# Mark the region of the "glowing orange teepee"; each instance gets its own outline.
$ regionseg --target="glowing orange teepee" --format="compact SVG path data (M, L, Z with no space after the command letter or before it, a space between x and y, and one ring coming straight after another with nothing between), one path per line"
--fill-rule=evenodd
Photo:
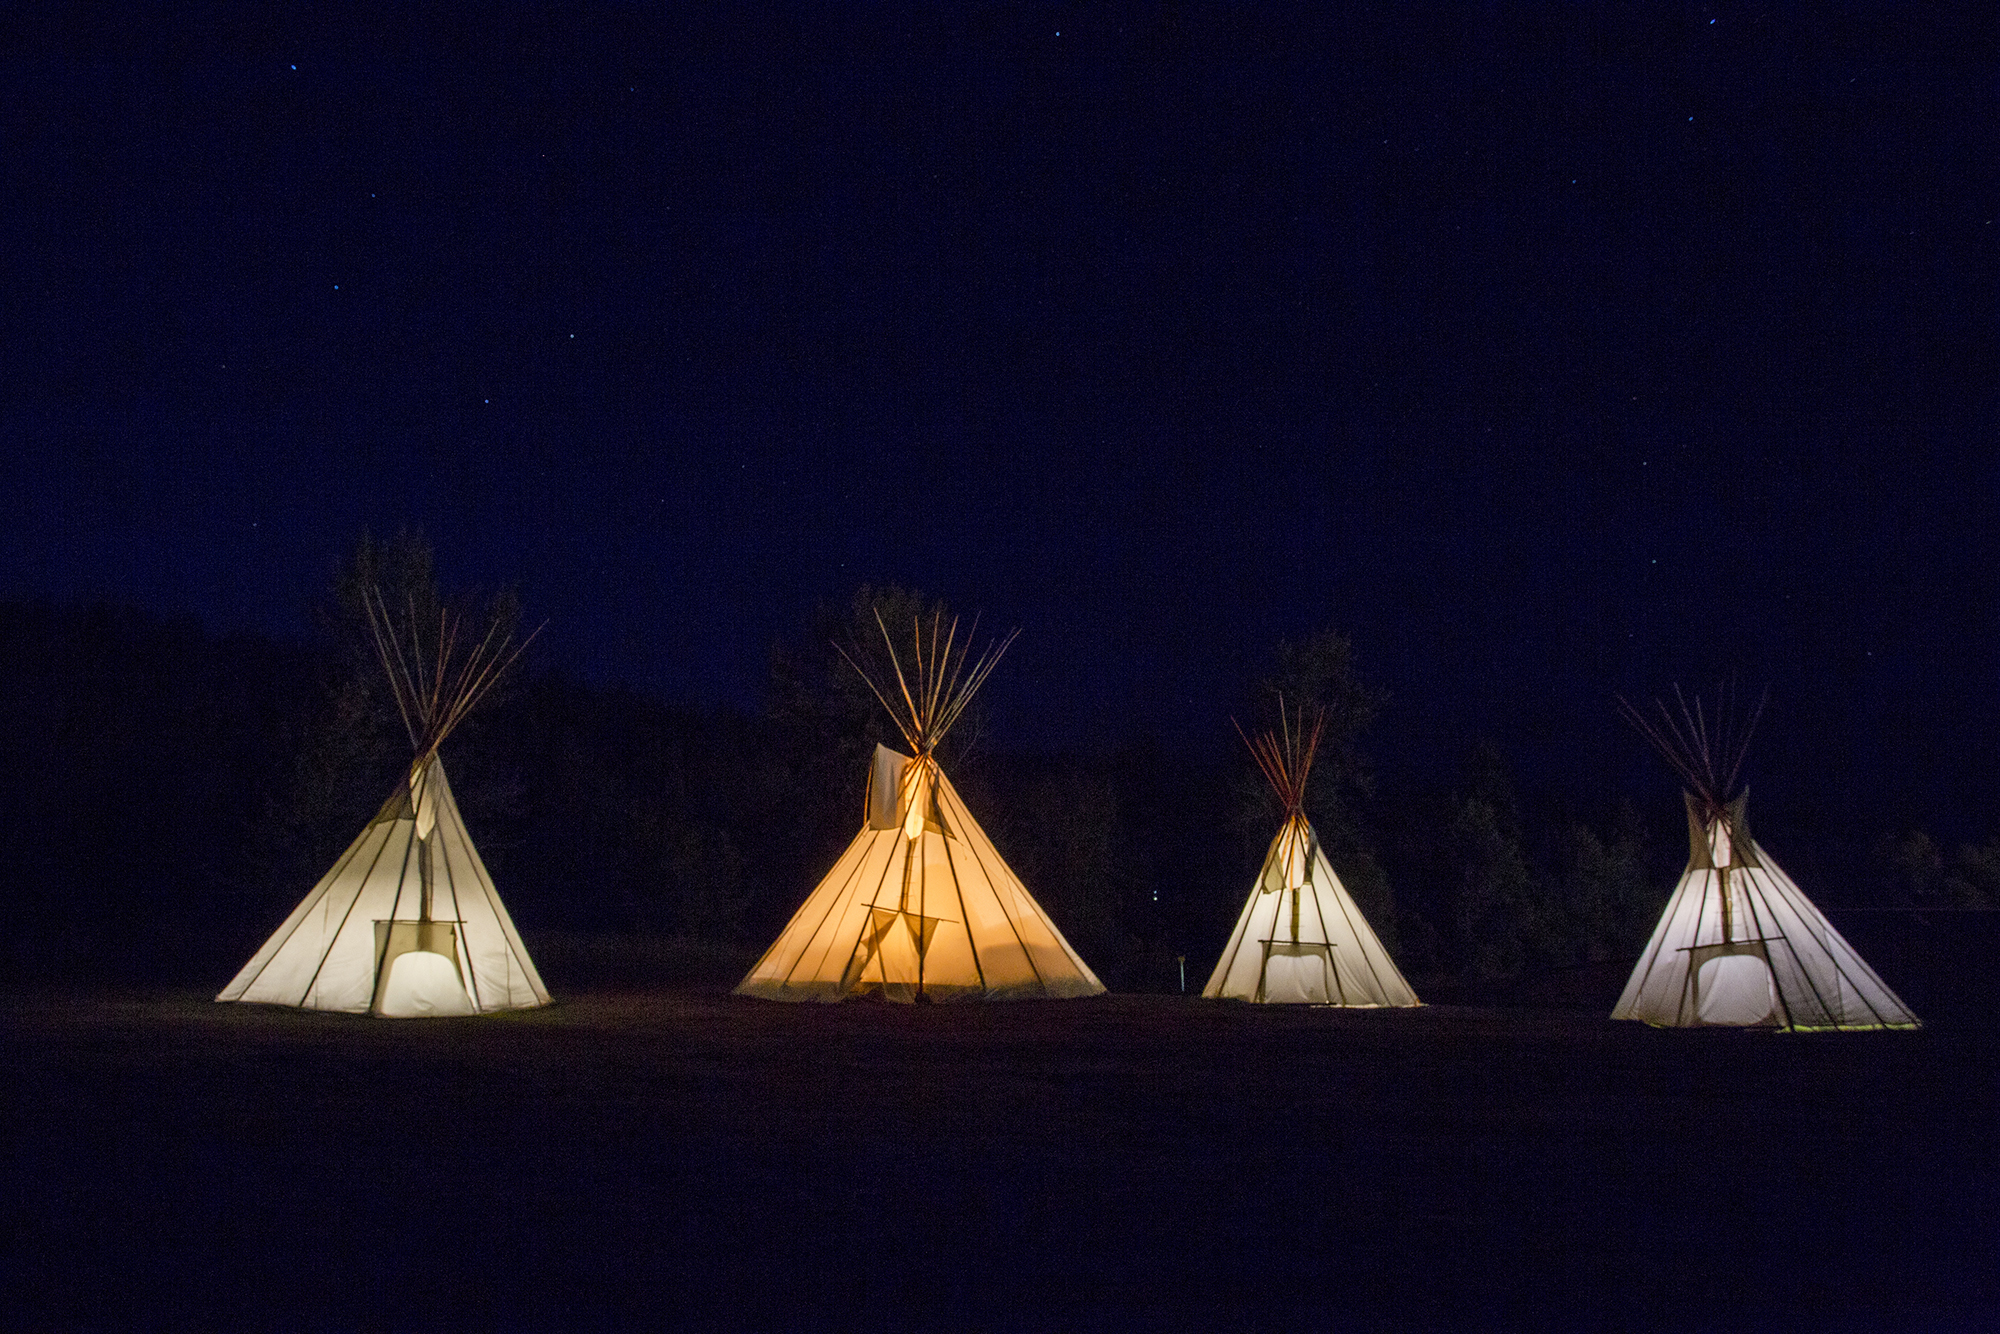
M912 1002L969 999L1068 998L1099 994L1105 989L996 851L937 763L934 750L1012 641L1011 635L968 663L970 639L958 646L956 621L946 628L934 617L927 644L921 621L914 625L913 671L907 675L877 614L895 677L893 691L844 653L896 723L913 754L877 746L868 778L864 824L848 848L738 987L737 994L781 1001L834 1001L860 996Z

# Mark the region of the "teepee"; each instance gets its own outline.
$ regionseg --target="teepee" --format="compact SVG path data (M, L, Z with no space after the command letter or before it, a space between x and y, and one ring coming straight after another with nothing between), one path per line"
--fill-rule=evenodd
M967 999L1071 998L1099 994L1105 989L1005 863L941 770L934 750L1011 642L1011 635L967 666L970 635L953 658L957 622L944 631L934 616L927 648L921 622L915 625L914 681L907 677L890 643L895 691L848 657L894 720L913 755L877 745L868 776L865 822L853 841L736 990L737 994L781 1001L836 1001L855 996L915 1002Z
M454 663L458 618L441 614L434 663L422 657L412 607L406 647L378 597L364 596L377 648L415 752L410 768L360 835L216 1000L256 1002L393 1017L462 1015L546 1005L551 1000L463 823L437 749L527 644L510 651L495 626L462 662Z
M1920 1023L1750 834L1745 817L1746 792L1736 782L1761 706L1740 727L1732 724L1727 697L1719 702L1713 728L1698 699L1691 710L1677 692L1678 718L1657 700L1657 721L1619 701L1623 712L1682 778L1690 844L1689 862L1611 1016L1671 1027L1724 1026L1813 1031L1920 1027Z
M1201 995L1266 1003L1298 1003L1358 1007L1406 1007L1421 1004L1329 864L1303 808L1306 783L1321 734L1323 715L1316 716L1308 728L1302 716L1295 731L1285 719L1280 701L1282 738L1268 731L1245 741L1284 807L1285 819L1274 839L1228 943Z

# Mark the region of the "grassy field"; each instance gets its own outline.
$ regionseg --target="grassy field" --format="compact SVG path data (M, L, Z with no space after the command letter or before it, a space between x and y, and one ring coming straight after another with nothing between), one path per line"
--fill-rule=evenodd
M541 1013L402 1023L214 1004L194 994L14 995L0 1016L7 1140L7 1328L480 1329L653 1328L1143 1328L1972 1329L2000 1313L1995 1044L1974 1028L1825 1036L1653 1031L1580 1012L1452 1008L1376 1013L1260 1008L1160 997L962 1007L784 1007L699 991L578 994Z

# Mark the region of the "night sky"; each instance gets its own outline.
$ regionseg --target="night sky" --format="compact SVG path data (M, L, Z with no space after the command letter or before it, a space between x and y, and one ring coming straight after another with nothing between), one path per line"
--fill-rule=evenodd
M1991 7L1873 7L1259 6L597 6L434 13L263 5L17 10L0 31L0 597L111 598L229 628L293 634L362 530L425 529L448 584L520 584L540 663L701 703L757 704L770 643L864 580L915 585L1022 637L989 686L994 744L1046 748L1154 734L1173 745L1219 747L1275 639L1338 626L1390 703L1367 743L1388 776L1447 776L1473 738L1491 737L1531 781L1576 792L1670 785L1612 703L1735 676L1773 698L1751 783L1950 836L1992 833L2000 718L1996 609L1996 37Z

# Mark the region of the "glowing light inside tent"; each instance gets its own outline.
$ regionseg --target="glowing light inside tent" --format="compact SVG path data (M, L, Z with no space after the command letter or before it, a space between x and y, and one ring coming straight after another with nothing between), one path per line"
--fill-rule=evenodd
M1710 835L1711 859L1714 866L1724 868L1733 864L1733 849L1727 819L1717 819L1711 822Z
M394 958L378 1012L384 1017L427 1017L472 1014L473 1010L453 961L440 954L426 951L408 951Z
M1771 1022L1777 999L1772 974L1764 960L1758 956L1737 954L1715 957L1704 963L1698 971L1699 1019L1702 1024L1751 1026Z
M923 831L925 783L919 766L912 766L912 775L908 808L903 827L905 839L916 840Z
M1332 948L1327 945L1305 944L1274 944L1265 963L1262 1000L1267 1003L1335 1004L1339 998L1332 976Z
M1303 824L1295 824L1290 831L1284 855L1285 888L1295 890L1301 888L1307 882L1308 856L1307 838Z
M436 821L436 805L433 789L435 785L427 780L429 767L437 762L434 754L429 760L417 767L411 778L411 784L416 823L416 831L418 839L427 839L433 831Z

